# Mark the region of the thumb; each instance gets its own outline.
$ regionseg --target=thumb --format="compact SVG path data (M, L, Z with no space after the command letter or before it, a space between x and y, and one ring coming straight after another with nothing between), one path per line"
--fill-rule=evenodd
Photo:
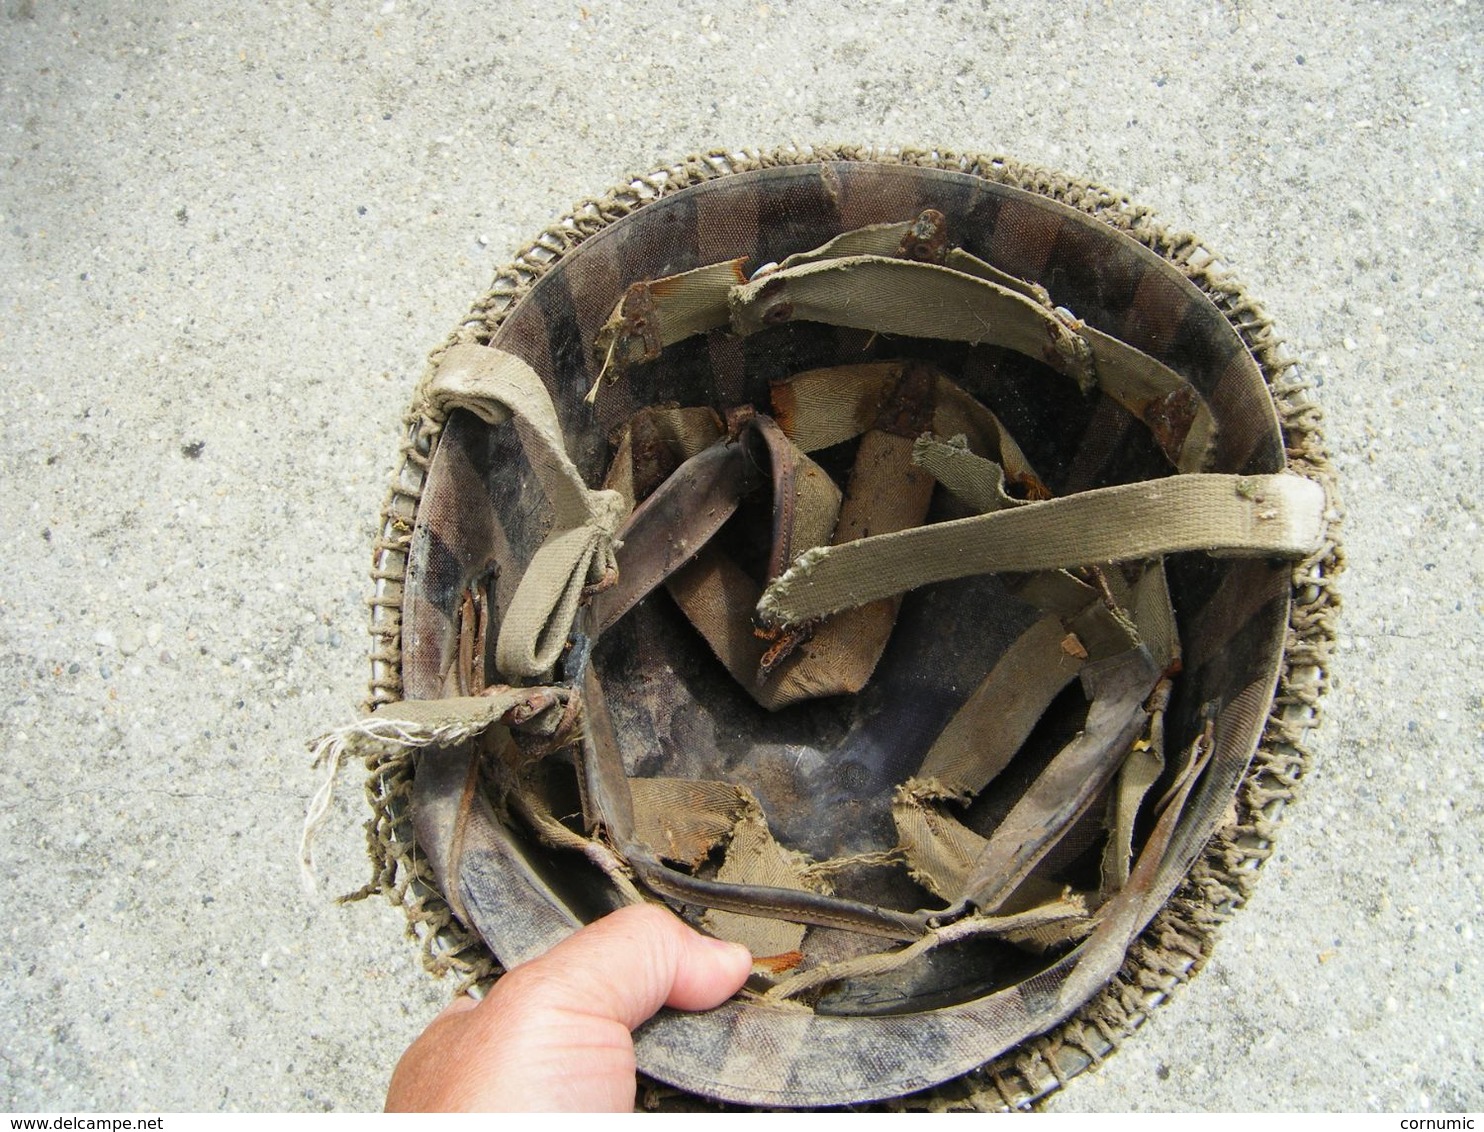
M407 1050L395 1070L387 1095L388 1110L445 1111L618 1111L632 1109L635 1089L635 1056L630 1031L666 1004L682 1009L705 1009L723 1002L741 986L752 969L746 948L700 935L657 905L623 908L577 932L544 955L510 970L477 1006L465 998L448 1007Z
M739 989L751 971L751 956L743 946L703 936L657 905L639 905L622 908L580 930L541 957L511 970L497 986L503 993L528 999L526 1005L617 1022L632 1030L665 1005L687 1010L704 1010L722 1003Z

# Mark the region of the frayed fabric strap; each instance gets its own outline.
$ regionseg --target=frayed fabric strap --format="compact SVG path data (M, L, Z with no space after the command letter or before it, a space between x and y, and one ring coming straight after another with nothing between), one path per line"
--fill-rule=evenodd
M336 779L347 758L368 759L396 751L438 747L454 747L478 735L512 711L522 709L529 715L567 696L567 689L515 688L500 686L481 696L422 701L405 701L382 704L372 716L335 728L310 744L314 765L325 767L325 777L309 804L301 836L300 853L301 879L307 892L314 891L312 841L329 816Z
M601 372L587 399L593 400L605 375L623 373L631 365L655 360L666 346L728 324L741 337L787 322L809 321L881 333L1001 346L1042 361L1074 380L1085 393L1098 387L1144 423L1172 463L1183 473L1205 469L1215 440L1215 421L1203 397L1184 377L1152 356L1085 323L1053 303L1044 288L1000 270L960 248L950 248L942 216L930 209L911 222L863 227L744 277L742 260L723 261L669 277L632 284L601 331L594 346Z
M1095 799L1100 790L1118 770L1127 751L1149 720L1142 706L1160 675L1147 651L1141 647L1085 668L1080 675L1091 701L1084 729L1057 754L990 836L965 882L964 906L995 912Z
M792 625L929 584L979 574L1054 570L1099 563L1136 561L1195 549L1228 556L1301 558L1321 548L1327 497L1321 485L1293 474L1253 475L1192 474L1111 487L808 551L766 590L757 608L767 625Z
M804 451L810 453L852 440L873 428L891 393L899 387L909 367L919 363L899 361L871 362L808 370L774 383L770 391L776 417L790 439ZM963 436L968 449L995 458L1008 479L1024 486L1034 499L1050 496L1008 430L997 417L944 374L938 373L930 397L933 407L928 432L941 437Z
M554 512L554 526L523 575L501 625L496 648L496 667L507 678L539 676L551 670L564 647L585 586L601 582L615 572L614 535L626 516L629 506L619 492L589 489L567 453L552 400L539 375L521 359L497 349L468 344L451 346L420 394L428 414L442 420L456 407L472 412L493 426L513 421L526 454Z
M1151 356L995 280L936 264L876 255L857 255L802 264L763 275L729 292L732 331L743 336L784 322L811 321L890 334L998 345L1042 361L1077 382L1084 392L1099 387L1149 426L1162 449L1182 472L1196 472L1206 465L1215 427L1209 408L1189 381Z
M845 929L902 941L918 938L928 927L929 913L905 913L781 884L777 869L751 870L737 866L736 871L752 880L742 883L703 879L671 867L650 847L640 842L638 831L642 826L630 781L625 772L613 718L609 712L601 681L589 662L588 645L584 642L574 649L570 662L579 673L584 714L581 766L584 808L590 826L599 826L649 890L685 903L732 913ZM762 849L760 837L752 848Z
M960 248L948 246L949 233L943 215L935 210L926 210L913 221L872 225L844 233L816 249L788 256L777 267L781 272L808 263L817 263L854 256L875 256L892 257L944 266L993 283L1002 288L1016 293L1051 311L1053 305L1045 288L998 269Z
M746 257L705 266L661 280L635 282L631 285L596 338L595 350L601 361L599 376L585 398L593 403L606 373L611 369L621 372L631 365L656 360L664 348L692 336L727 324L729 317L727 298L731 288L747 281L742 269Z

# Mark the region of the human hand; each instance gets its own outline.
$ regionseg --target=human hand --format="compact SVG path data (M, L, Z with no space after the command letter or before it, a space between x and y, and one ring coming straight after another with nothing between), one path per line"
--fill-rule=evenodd
M394 1070L386 1100L387 1111L633 1111L636 1087L632 1030L664 1005L697 1011L718 1005L738 990L752 969L746 948L699 934L656 905L628 906L588 925L539 958L516 967L500 978L481 1002L462 996L445 1009L409 1047Z

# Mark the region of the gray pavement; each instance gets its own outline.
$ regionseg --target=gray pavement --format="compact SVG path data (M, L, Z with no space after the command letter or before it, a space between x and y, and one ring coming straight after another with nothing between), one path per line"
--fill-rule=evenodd
M424 357L519 246L578 198L697 149L819 140L1002 152L1118 186L1224 252L1319 380L1349 513L1344 643L1313 774L1252 903L1224 933L1212 964L1113 1059L1050 1102L1053 1109L1483 1109L1484 727L1480 352L1484 18L1477 3L880 3L407 3L66 3L0 0L0 746L7 789L0 805L0 866L8 894L0 933L0 1109L365 1109L379 1106L391 1064L449 992L423 973L394 908L327 902L366 880L358 787L347 777L318 854L319 898L300 891L294 850L312 775L303 740L351 716L365 677L368 550L404 407Z

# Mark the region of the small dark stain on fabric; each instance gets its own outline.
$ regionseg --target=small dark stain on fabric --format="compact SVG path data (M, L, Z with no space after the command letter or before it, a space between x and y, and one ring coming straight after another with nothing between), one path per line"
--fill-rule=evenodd
M181 454L191 460L199 459L202 455L207 443L203 440L199 440L186 443L181 446Z

